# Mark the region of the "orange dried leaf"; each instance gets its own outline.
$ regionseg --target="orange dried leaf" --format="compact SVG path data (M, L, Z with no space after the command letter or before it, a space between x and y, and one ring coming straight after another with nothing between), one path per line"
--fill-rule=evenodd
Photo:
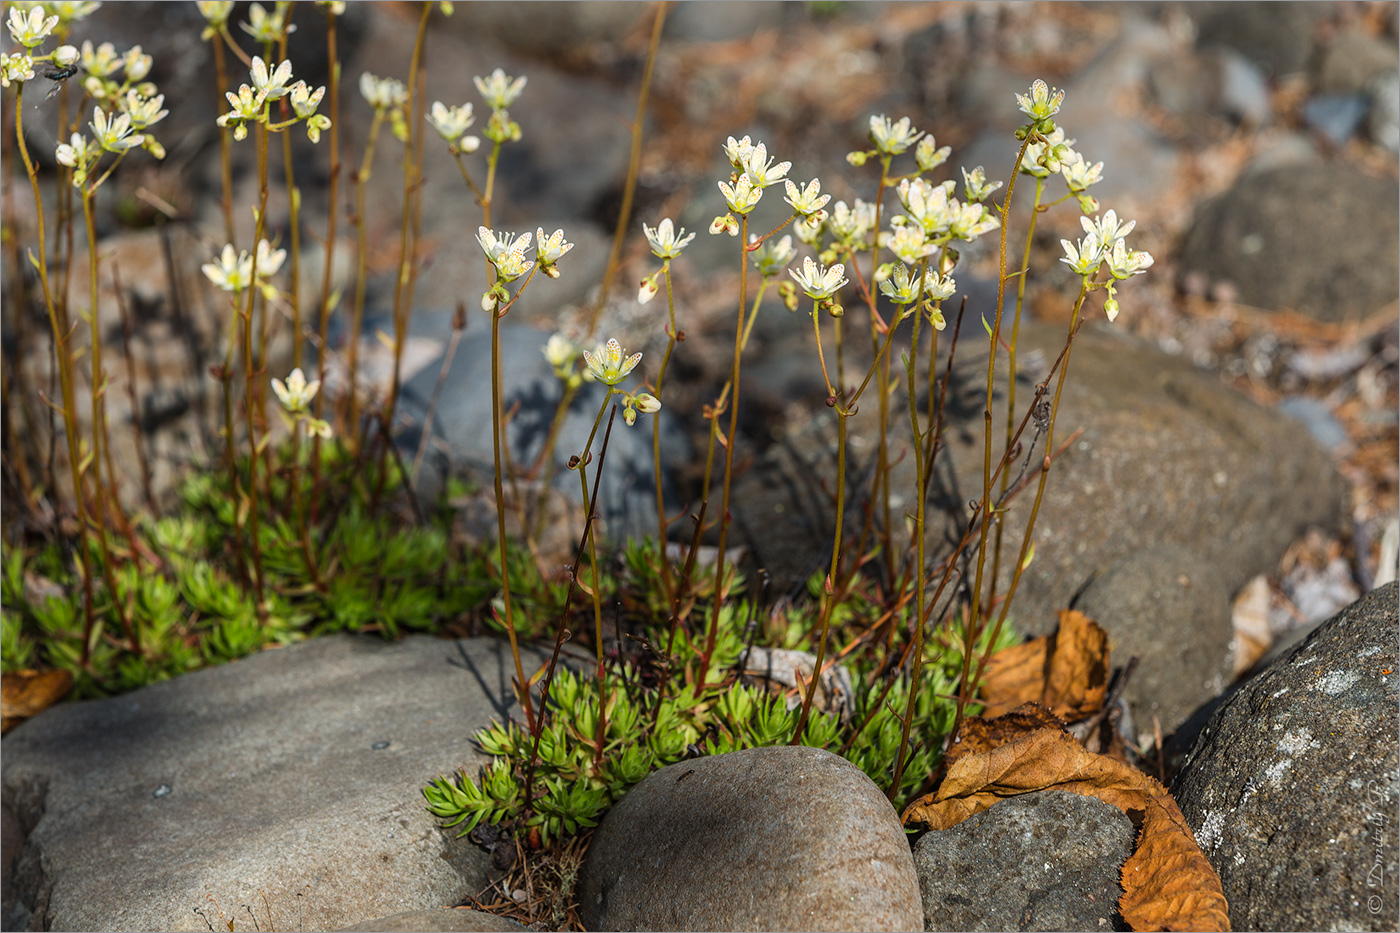
M1059 613L1059 627L1056 633L997 653L990 658L982 682L981 693L986 705L985 716L996 717L1027 702L1038 702L1068 722L1082 719L1101 709L1107 692L1109 651L1107 633L1095 622L1077 611L1065 610Z
M1114 759L1088 752L1072 737L1055 728L1042 728L1002 745L982 751L964 753L951 766L937 793L925 796L909 806L902 816L904 824L944 830L1010 796L1050 789L1097 797L1125 812L1139 826L1138 847L1123 867L1124 896L1120 899L1120 913L1134 930L1229 930L1228 907L1217 875L1200 851L1179 809L1164 787L1150 777Z
M65 670L38 671L26 670L0 675L0 716L3 720L0 731L5 732L25 719L31 717L64 697L72 687L73 679L71 673Z
M1036 703L1026 703L1016 709L995 718L971 717L965 719L957 737L950 745L944 757L945 766L951 766L956 759L969 753L986 751L1008 743L1036 730L1047 727L1064 730L1064 723L1046 708Z

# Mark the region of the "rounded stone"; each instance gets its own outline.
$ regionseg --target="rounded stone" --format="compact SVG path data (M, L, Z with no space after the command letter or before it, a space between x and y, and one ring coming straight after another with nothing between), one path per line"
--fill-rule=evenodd
M857 766L825 750L787 746L755 748L677 763L655 773L632 789L607 815L595 833L578 887L579 912L587 929L618 930L921 930L923 917L912 856L897 814L880 789Z
M1064 791L1047 791L1007 799L949 829L925 834L913 847L924 909L926 930L1103 930L1123 928L1117 905L1121 896L1120 869L1132 850L1134 831L1130 819L1121 811L1097 799Z

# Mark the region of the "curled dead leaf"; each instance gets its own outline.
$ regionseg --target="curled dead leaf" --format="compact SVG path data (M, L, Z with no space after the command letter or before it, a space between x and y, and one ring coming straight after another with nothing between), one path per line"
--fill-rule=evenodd
M31 717L66 696L73 684L72 674L65 670L51 670L41 671L26 670L0 675L0 733L5 733L25 719Z
M1048 789L1063 790L1099 798L1125 812L1139 830L1136 849L1123 866L1120 913L1133 930L1229 930L1228 906L1218 877L1200 850L1180 810L1164 787L1152 778L1116 760L1087 751L1060 728L1043 726L1016 735L1008 728L989 739L1002 744L961 754L951 765L939 790L912 803L901 817L906 826L943 831L1005 798Z
M980 692L986 706L984 717L994 718L1028 702L1039 703L1067 722L1079 720L1096 712L1102 707L1108 686L1109 668L1109 646L1106 630L1078 611L1064 610L1059 613L1059 626L1056 633L998 652L990 657L981 684Z

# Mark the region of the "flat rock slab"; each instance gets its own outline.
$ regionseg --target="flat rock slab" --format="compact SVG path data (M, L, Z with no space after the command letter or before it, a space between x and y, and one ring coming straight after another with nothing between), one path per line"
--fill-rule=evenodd
M1125 813L1095 798L1062 791L1049 791L1009 798L947 830L927 833L913 847L927 930L1064 930L1103 931L1126 928L1118 913L1121 867L1133 849L1134 829Z
M1345 930L1393 930L1397 928L1397 802L1400 797L1400 746L1395 729L1400 700L1397 647L1399 585L1393 582L1368 594L1322 625L1296 649L1236 692L1214 715L1173 782L1172 791L1201 848L1219 874L1235 930L1322 929Z
M259 654L114 698L59 705L16 728L3 739L3 794L26 834L11 881L18 905L4 928L207 931L224 916L244 928L250 909L262 929L337 929L372 918L459 903L484 888L490 857L441 828L425 808L420 789L428 780L464 765L470 770L487 760L469 741L475 729L505 714L513 663L506 643L492 639L449 641L414 635L393 644L368 636L334 635Z
M908 844L897 814L878 787L853 764L825 750L787 746L755 748L678 763L654 773L631 790L602 820L590 846L577 893L581 918L589 930L922 930L918 884Z

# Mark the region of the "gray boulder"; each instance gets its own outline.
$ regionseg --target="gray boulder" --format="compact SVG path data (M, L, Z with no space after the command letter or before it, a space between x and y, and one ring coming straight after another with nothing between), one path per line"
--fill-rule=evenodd
M787 746L756 748L677 763L654 773L632 789L602 820L593 838L578 887L579 914L588 929L625 930L921 930L918 881L898 814L875 784L853 764L825 750Z
M1183 275L1203 279L1217 290L1226 284L1239 302L1265 309L1292 309L1322 321L1337 322L1366 318L1396 299L1400 274L1400 218L1394 210L1400 191L1394 179L1369 176L1344 163L1280 168L1247 173L1231 189L1199 206L1182 242L1179 266Z
M463 765L471 772L487 759L470 742L473 730L510 711L513 664L506 643L492 639L449 641L415 635L393 644L365 636L337 635L273 650L113 698L55 706L16 728L3 739L3 795L26 836L15 863L5 929L206 930L224 917L246 927L250 911L263 929L336 929L375 917L460 903L485 887L490 859L429 815L419 789L431 779Z
M1400 796L1400 760L1395 725L1400 706L1400 677L1397 673L1398 584L1391 583L1370 593L1318 628L1304 643L1234 694L1214 715L1173 782L1172 791L1203 852L1219 874L1236 930L1302 929L1395 930L1397 925L1397 800Z
M1118 912L1121 866L1133 850L1133 824L1123 812L1095 798L1062 791L1047 791L1009 798L947 830L926 833L913 847L924 910L926 930L1028 930L1099 931L1125 928Z

